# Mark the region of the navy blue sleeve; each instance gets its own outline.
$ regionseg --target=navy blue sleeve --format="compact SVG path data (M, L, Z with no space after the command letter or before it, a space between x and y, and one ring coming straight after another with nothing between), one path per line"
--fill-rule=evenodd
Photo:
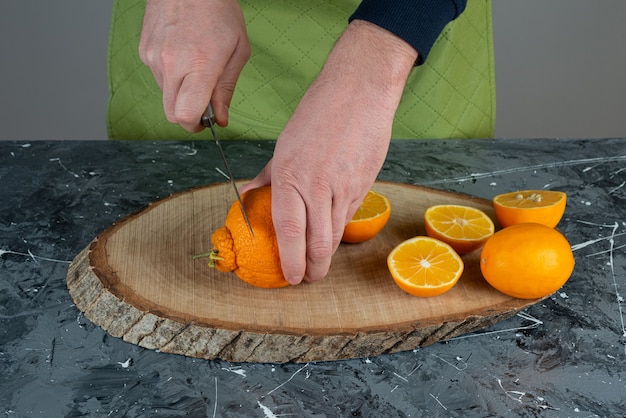
M418 65L424 62L434 43L446 24L458 17L465 9L467 0L363 0L348 21L358 19L373 23L393 33L407 42L419 52Z

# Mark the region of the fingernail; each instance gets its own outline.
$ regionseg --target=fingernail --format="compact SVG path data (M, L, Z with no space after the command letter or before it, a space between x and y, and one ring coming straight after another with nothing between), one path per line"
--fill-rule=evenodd
M303 279L302 277L297 277L293 278L288 278L287 281L292 285L297 285L301 283Z

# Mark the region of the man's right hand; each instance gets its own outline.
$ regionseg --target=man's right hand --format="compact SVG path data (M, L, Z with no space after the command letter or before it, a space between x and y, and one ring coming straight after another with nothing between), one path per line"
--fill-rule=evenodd
M250 56L250 47L242 11L236 0L148 0L145 12L139 50L141 60L151 69L156 81L163 93L164 112L169 121L179 125L189 132L198 132L203 129L200 120L209 102L213 103L217 122L221 127L228 124L228 111L238 77Z

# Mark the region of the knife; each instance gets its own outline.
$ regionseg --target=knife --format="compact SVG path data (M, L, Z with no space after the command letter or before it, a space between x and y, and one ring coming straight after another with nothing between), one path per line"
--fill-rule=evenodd
M234 190L245 220L252 236L254 237L254 232L247 213L235 182L224 152L218 137L214 126L215 124L215 116L213 108L210 101L201 119L201 124L210 129L213 137L222 159L226 172L228 178Z

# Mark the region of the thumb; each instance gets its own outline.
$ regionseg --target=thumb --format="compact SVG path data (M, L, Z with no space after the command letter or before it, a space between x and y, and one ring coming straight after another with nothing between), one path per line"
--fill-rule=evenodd
M174 121L179 124L186 130L190 132L197 132L204 128L200 124L200 119L208 103L208 97L210 97L210 75L197 72L187 74L183 80L176 97L173 111L174 113Z
M219 126L225 127L228 123L228 112L238 79L249 57L249 49L243 48L238 48L233 54L231 58L227 63L222 74L218 80L212 96L212 102L214 106L216 121Z
M271 159L268 163L255 178L248 183L240 187L239 192L242 194L249 190L269 185L271 184L271 166L272 162Z
M228 124L229 109L234 91L235 86L234 82L226 81L221 79L216 86L211 99L215 113L215 119L217 124L222 127L226 127Z

